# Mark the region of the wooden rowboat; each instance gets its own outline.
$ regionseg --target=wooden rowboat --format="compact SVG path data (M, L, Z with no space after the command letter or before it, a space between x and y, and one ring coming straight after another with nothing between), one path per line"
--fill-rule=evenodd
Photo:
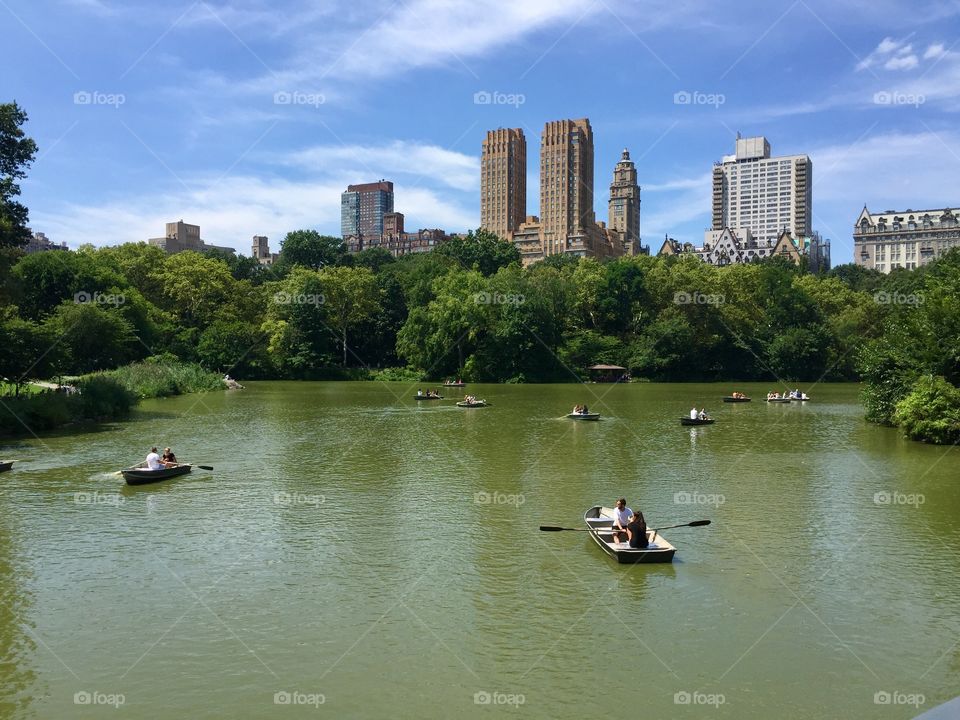
M566 417L571 419L585 421L598 421L600 418L600 413L569 413Z
M418 395L414 397L417 400L436 400L443 399L443 396L435 395Z
M484 400L479 400L471 402L461 401L456 403L457 407L472 408L486 407L490 405Z
M143 485L157 482L181 475L190 473L192 468L192 464L179 464L175 466L158 470L150 470L144 465L140 465L122 470L121 472L125 480L128 485Z
M798 397L792 396L788 399L791 401L802 402L806 402L810 400L810 398L805 396L806 397Z
M445 382L444 384L443 382L443 387L465 387L467 383L459 382L450 383L452 382Z
M721 399L725 403L743 403L750 402L753 400L748 397L740 397L726 396Z
M766 401L769 403L789 403L791 400L787 397L782 397L780 398L768 398Z
M8 471L11 470L14 461L8 461L4 462L0 462L0 472Z
M594 506L585 512L584 520L590 531L590 535L601 549L620 563L671 563L677 549L653 530L648 530L648 539L650 543L647 548L630 548L627 543L612 543L613 536L611 529L613 524L615 511L611 508L600 506Z
M686 426L692 426L707 425L712 424L716 421L712 418L705 418L705 419L685 417L681 417L680 420L681 425Z

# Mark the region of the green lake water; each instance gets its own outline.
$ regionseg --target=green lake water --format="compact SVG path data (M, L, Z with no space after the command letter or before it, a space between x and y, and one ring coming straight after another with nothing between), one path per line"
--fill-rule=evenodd
M762 403L767 386L687 384L468 386L493 406L470 410L455 408L452 397L418 405L406 383L250 383L246 390L144 402L129 423L0 445L0 456L20 461L0 482L0 718L484 718L494 713L533 718L582 718L621 712L659 718L908 718L960 694L960 477L957 450L906 442L896 431L866 424L855 385L816 385L810 403ZM539 533L539 524L581 527L584 509L620 496L643 510L651 527L710 518L711 526L666 531L678 551L672 566L617 566L581 532ZM112 471L140 461L152 444L172 446L181 459L216 467L156 485L128 488ZM716 425L689 429L678 424L693 404L713 411ZM604 415L599 423L577 423L561 417L580 401ZM721 404L720 397L737 388L755 396L750 404Z

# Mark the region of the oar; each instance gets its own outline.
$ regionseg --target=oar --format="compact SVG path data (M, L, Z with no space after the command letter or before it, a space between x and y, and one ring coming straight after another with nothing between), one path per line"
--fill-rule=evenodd
M668 529L684 527L695 527L708 525L712 522L709 520L700 520L698 521L694 521L690 523L662 527L654 530L653 539L654 541L661 529Z
M588 532L592 530L601 531L612 531L612 527L584 528L571 528L556 526L539 526L539 530L548 532L565 531L583 531ZM692 527L705 526L711 524L711 520L699 520L688 523L662 527L654 530L655 534L664 529L669 529L683 527Z
M213 466L205 465L196 465L197 468L211 471L214 470Z

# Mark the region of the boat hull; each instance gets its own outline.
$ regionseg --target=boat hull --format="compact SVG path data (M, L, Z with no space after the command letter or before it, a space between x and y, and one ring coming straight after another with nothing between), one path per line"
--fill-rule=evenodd
M723 403L745 403L753 401L751 398L743 398L731 397L727 396L722 398Z
M613 544L604 539L612 537L609 531L613 524L612 509L599 506L594 506L585 512L584 520L590 530L589 534L596 544L608 555L622 564L638 564L671 563L677 549L659 535L654 538L654 531L648 529L648 536L653 546L643 549L636 549L630 548L624 543Z
M487 407L489 403L483 402L468 403L463 401L455 403L458 407L469 408L478 408Z
M465 387L467 383L445 383L444 382L443 387L452 387L456 388Z
M415 396L415 399L419 401L424 400L439 400L443 399L443 396Z
M13 461L8 461L6 462L0 462L0 472L8 471L12 469Z
M182 464L177 466L160 470L148 470L142 467L135 467L126 469L121 471L125 481L129 485L140 485L151 484L182 475L186 474L191 472L192 465L188 464Z
M712 418L708 419L696 419L687 417L685 418L680 418L681 425L688 426L693 426L708 425L712 424L716 421Z
M788 403L792 401L788 398L770 398L766 400L766 402L771 403Z
M600 418L600 413L569 413L566 417L574 420L583 421L598 421Z

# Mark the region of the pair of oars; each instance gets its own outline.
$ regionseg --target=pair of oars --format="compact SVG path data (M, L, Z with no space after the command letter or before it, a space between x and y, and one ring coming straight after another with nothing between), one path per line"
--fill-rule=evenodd
M571 528L556 526L539 526L540 531L552 532L561 531L577 531L588 532L593 530L598 531L612 531L612 527L594 528ZM670 529L684 527L694 527L705 526L711 524L711 520L699 520L693 522L662 527L654 530L655 534L664 529Z

